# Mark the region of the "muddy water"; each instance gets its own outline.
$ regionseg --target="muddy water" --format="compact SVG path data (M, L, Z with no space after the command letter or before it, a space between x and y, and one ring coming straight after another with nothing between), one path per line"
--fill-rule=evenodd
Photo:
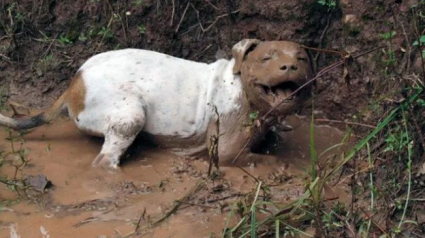
M229 208L225 203L230 203L242 193L251 191L255 186L254 181L238 168L222 168L223 178L206 185L207 189L194 196L176 213L160 225L152 229L143 228L151 222L160 218L173 207L174 201L186 195L201 178L205 177L208 164L202 160L189 160L177 157L165 149L142 147L122 165L122 171L113 174L91 167L91 163L101 147L102 140L86 136L80 133L70 121L62 120L38 128L25 135L24 147L28 150L27 158L28 164L17 176L43 174L55 185L42 194L35 193L33 201L23 200L4 207L0 205L0 237L17 237L26 238L39 237L48 238L99 237L119 237L133 232L138 222L147 237L209 237L212 232L219 234L225 223ZM284 174L290 179L273 190L274 198L283 202L297 198L303 191L302 179L305 175L305 169L309 164L309 120L291 116L287 121L295 130L283 133L283 144L276 149L283 163L272 167L261 166L247 169L252 175L264 178L272 178ZM316 126L316 148L318 153L341 141L342 133L332 128L324 126ZM13 201L17 199L16 193L9 190L4 184L0 184L0 201ZM0 169L1 176L13 177L14 168L11 164L14 157L7 155L7 160ZM11 142L3 139L0 148L6 151L11 151ZM0 138L8 138L8 133L2 130ZM19 149L19 143L15 142L14 147Z

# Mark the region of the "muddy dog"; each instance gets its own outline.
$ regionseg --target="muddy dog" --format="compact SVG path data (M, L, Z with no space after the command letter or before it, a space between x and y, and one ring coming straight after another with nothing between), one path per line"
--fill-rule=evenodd
M282 41L261 41L254 39L244 39L232 47L232 60L221 59L211 64L190 61L155 52L138 49L125 49L106 52L93 56L84 63L73 78L70 86L57 100L53 105L39 115L26 119L14 119L0 115L0 124L17 129L26 129L33 128L52 121L65 110L81 131L87 134L106 138L101 150L91 165L109 168L117 168L121 156L140 133L148 135L154 142L163 147L170 147L180 154L191 155L208 150L212 136L218 137L218 155L221 165L229 165L238 153L244 149L238 160L240 165L245 165L249 162L260 161L270 157L252 153L250 148L259 141L276 117L284 117L294 112L303 98L301 93L276 107L273 112L260 129L255 130L248 125L253 122L249 115L256 111L261 115L275 106L305 82L313 74L309 58L304 49L294 42Z

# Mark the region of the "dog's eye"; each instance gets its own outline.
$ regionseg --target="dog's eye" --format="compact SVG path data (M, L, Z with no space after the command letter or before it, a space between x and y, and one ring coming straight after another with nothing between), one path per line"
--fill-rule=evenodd
M270 60L272 57L270 56L266 56L262 58L261 61L264 61L262 62Z

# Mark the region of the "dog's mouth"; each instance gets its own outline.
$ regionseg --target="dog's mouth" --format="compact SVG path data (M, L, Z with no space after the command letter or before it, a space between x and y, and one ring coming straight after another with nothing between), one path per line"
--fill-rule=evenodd
M259 84L258 87L262 93L266 95L267 99L272 101L273 102L279 102L285 99L289 101L291 101L295 100L299 96L299 92L295 93L294 93L299 87L296 82L290 81L286 81L274 86L263 85Z

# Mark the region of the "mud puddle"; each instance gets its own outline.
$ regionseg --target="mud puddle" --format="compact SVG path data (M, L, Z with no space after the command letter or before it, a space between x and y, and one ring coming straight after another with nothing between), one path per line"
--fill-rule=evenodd
M0 237L29 238L35 237L52 238L91 237L121 237L134 231L136 227L145 227L164 216L173 206L175 201L185 196L197 183L207 176L208 162L201 160L191 160L177 157L165 149L147 147L143 147L122 165L122 171L113 174L91 167L91 163L99 151L102 143L101 139L91 138L80 133L70 121L63 120L36 129L25 135L25 142L22 147L27 150L26 158L29 163L17 176L43 174L53 183L53 187L35 195L33 199L7 203L17 199L17 195L4 184L0 184L0 226ZM222 177L206 183L204 189L191 196L181 208L164 222L152 229L144 229L146 237L209 237L211 233L220 234L225 222L232 203L255 188L255 181L238 168L221 168ZM282 159L283 163L272 167L260 166L256 168L246 168L249 173L271 182L278 181L277 185L272 187L273 201L283 202L295 199L305 191L303 181L306 169L309 165L310 143L309 120L292 117L287 121L295 130L283 133L283 144L274 149ZM318 154L330 147L341 142L343 134L337 130L326 126L316 126L316 147ZM9 155L0 170L1 176L13 177L15 170L12 164L13 156ZM11 142L3 139L0 148L6 152L11 150ZM0 137L5 138L10 135L2 129ZM344 194L345 190L342 186L335 194ZM14 142L14 150L20 149L19 142Z

